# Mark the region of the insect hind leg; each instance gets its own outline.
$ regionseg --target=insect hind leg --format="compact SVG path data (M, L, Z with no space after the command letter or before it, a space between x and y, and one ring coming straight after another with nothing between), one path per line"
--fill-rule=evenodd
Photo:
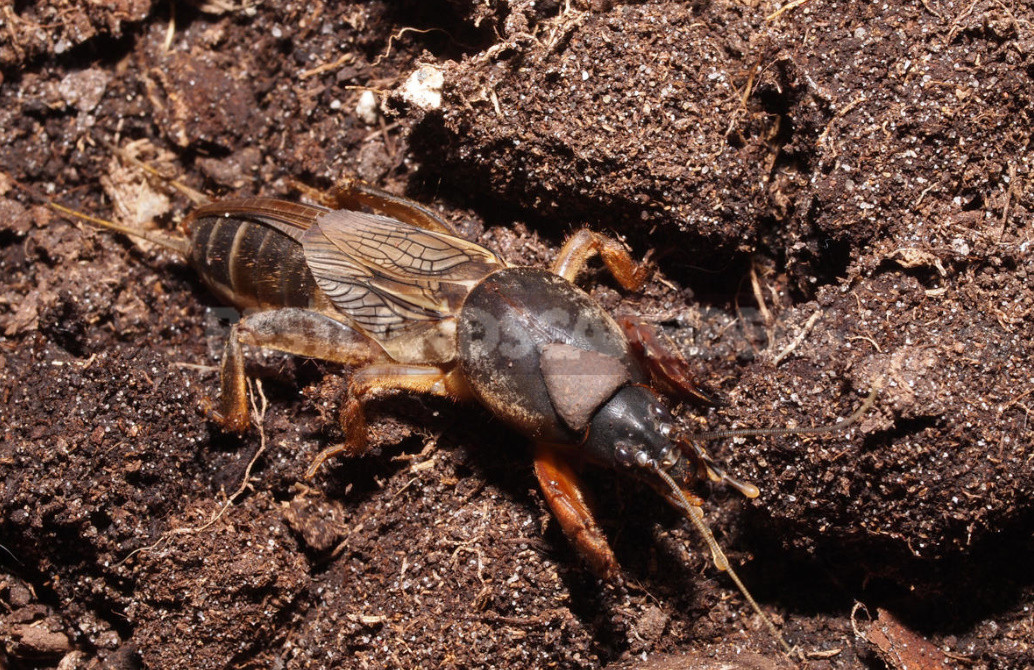
M236 323L232 328L225 347L220 369L220 392L217 406L207 397L203 399L202 406L209 419L218 424L226 432L244 433L250 426L247 397L247 383L238 327Z
M627 290L634 291L640 290L655 269L650 261L636 262L623 245L614 238L583 228L566 240L553 263L552 272L572 282L594 254L599 254L607 268L622 287Z
M247 389L242 344L261 347L298 355L354 366L368 365L376 361L387 360L383 350L366 336L347 325L316 312L295 308L285 308L246 315L231 328L220 369L220 397L217 404L206 400L205 405L211 419L228 431L242 433L250 426L247 397Z
M343 209L357 211L369 209L377 213L417 227L458 237L458 233L453 226L427 207L417 202L374 187L358 179L352 178L344 178L328 191L323 192L296 181L291 180L293 186L318 203L326 207L337 210Z

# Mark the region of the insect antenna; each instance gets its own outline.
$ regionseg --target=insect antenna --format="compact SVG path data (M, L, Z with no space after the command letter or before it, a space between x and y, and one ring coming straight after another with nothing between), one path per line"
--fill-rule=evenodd
M779 642L785 653L792 656L793 651L769 617L765 614L735 571L705 522L701 508L691 504L681 489L666 471L658 467L652 471L667 485L671 494L671 502L683 512L701 536L711 552L714 563L717 569L726 573L731 579L754 611L763 621L775 639Z
M738 480L729 475L703 448L702 443L710 440L735 437L798 435L818 435L838 432L854 424L872 408L881 385L878 381L861 405L848 417L829 426L794 428L767 428L719 430L688 434L679 432L675 437L675 442L683 453L695 460L700 467L700 475L706 475L710 481L727 484L749 499L757 498L761 493L754 484Z
M797 428L772 428L721 430L692 434L681 434L676 437L676 443L686 455L695 458L711 481L726 483L748 498L757 498L760 492L755 485L737 480L726 473L724 469L716 463L701 445L703 441L732 437L795 435L816 435L833 433L844 429L855 423L871 409L882 384L882 380L874 384L867 398L849 417L828 426ZM761 609L733 568L705 522L701 508L690 503L681 489L668 473L658 467L653 470L670 491L670 502L684 513L704 540L710 550L716 568L727 573L744 597L788 655L793 656L793 651L771 620Z
M733 437L772 436L801 435L818 435L834 433L845 429L860 420L872 407L882 384L877 381L861 405L848 417L830 425L824 426L797 428L773 428L739 429L709 431L685 436L685 439L703 441ZM711 463L707 463L710 468Z

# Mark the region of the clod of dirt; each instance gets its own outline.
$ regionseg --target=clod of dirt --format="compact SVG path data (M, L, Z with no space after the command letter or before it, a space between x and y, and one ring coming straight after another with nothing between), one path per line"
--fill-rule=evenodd
M28 208L15 200L5 199L0 199L0 230L6 231L19 236L25 235L29 230L32 225L33 218Z
M349 527L345 510L329 501L317 499L301 494L285 505L283 512L284 519L293 531L298 534L307 547L318 553L323 553L335 548Z
M188 514L174 519L171 530L150 547L146 547L129 559L137 563L138 586L135 598L125 611L130 623L151 641L139 654L148 667L171 667L182 659L184 639L208 641L191 649L194 667L213 667L235 657L251 655L251 649L267 647L280 635L279 623L295 608L295 601L307 586L305 560L295 551L290 535L275 507L267 500L257 509L239 515L233 508L213 523L203 514ZM246 621L249 633L241 638L238 623ZM237 541L243 531L252 539L243 546ZM183 592L182 584L193 584L189 594Z
M68 636L61 630L62 624L58 621L38 621L31 624L14 624L9 621L17 617L18 613L7 618L6 631L7 643L11 656L17 659L33 661L44 661L50 659L59 658L71 650L71 645ZM57 630L50 630L50 626L55 626Z
M425 65L419 68L408 77L402 87L400 93L402 100L424 111L436 110L441 107L444 78L442 71L435 66Z
M157 81L149 86L149 93L155 105L157 114L155 121L165 137L180 147L187 147L198 143L215 145L224 149L231 149L242 138L241 131L248 127L252 116L257 113L257 101L255 92L247 79L233 76L229 59L210 52L191 54L177 52L171 55L155 73Z
M873 645L881 659L892 670L942 670L953 667L954 663L940 650L923 637L910 630L886 610L878 609L877 621L871 623L865 634L867 641Z
M81 113L88 113L94 111L102 98L113 75L109 72L100 68L92 68L71 73L63 78L57 86L57 91L64 103L75 108Z
M650 656L643 660L621 662L607 666L608 670L685 670L691 668L695 670L784 670L794 667L786 663L780 663L755 654L745 653L738 654L719 651L713 655L705 653L661 654Z
M60 55L99 36L121 37L127 25L144 20L151 13L152 0L114 0L110 2L82 4L69 0L55 0L47 3L8 4L1 11L4 20L5 38L0 44L0 68L21 67L44 55Z
M707 259L737 248L750 249L757 232L750 223L759 205L767 209L767 177L757 169L774 163L779 143L770 137L773 118L743 106L739 88L746 84L748 64L730 56L731 44L742 44L752 30L742 8L710 4L699 10L681 3L618 4L608 13L563 12L531 36L513 40L465 62L445 64L444 106L440 114L428 115L418 127L412 144L424 162L457 183L469 184L524 207L564 228L584 224L628 230L659 225L684 233L681 243L691 251L711 252L692 263L707 266Z

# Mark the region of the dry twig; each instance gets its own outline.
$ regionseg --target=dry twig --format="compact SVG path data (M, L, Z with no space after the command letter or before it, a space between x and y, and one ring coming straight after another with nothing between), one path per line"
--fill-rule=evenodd
M766 17L766 21L770 22L775 20L783 14L796 8L811 0L791 0L791 1L773 13Z
M822 315L822 311L818 310L810 317L800 332L788 346L773 359L773 367L777 366L802 343L807 335Z

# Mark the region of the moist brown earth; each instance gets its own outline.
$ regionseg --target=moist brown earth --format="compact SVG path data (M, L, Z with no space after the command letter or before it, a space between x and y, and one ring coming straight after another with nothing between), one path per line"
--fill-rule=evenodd
M761 497L750 502L719 486L701 486L708 521L745 580L807 668L1034 668L1034 459L1032 133L1034 126L1034 6L993 0L619 2L610 0L425 0L421 2L53 2L0 5L0 668L785 667L792 665L677 513L651 493L605 470L584 473L624 574L622 583L599 583L566 541L537 490L527 445L479 408L397 393L370 402L371 453L332 461L311 481L303 475L317 452L344 439L336 419L349 370L266 352L248 355L261 428L239 437L222 433L198 408L214 393L228 316L180 260L167 252L71 222L41 205L41 197L131 225L173 226L192 206L170 179L215 196L268 195L297 198L351 176L431 204L462 231L517 264L545 265L570 231L582 226L622 236L638 258L651 251L660 270L641 293L627 295L595 263L579 282L614 313L635 313L665 329L725 404L678 410L692 430L831 424L881 385L876 406L857 425L833 435L717 439L708 446L733 475L760 485ZM441 101L406 85L420 67L425 82L442 77ZM356 112L365 90L379 105ZM152 179L128 154L164 175Z

